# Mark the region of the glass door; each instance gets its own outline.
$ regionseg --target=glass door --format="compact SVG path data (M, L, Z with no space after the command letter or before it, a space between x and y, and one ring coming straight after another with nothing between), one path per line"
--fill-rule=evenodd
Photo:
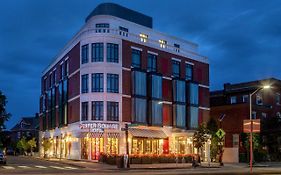
M99 158L100 153L104 152L103 151L103 148L104 142L103 138L91 138L91 154L92 160L98 160Z

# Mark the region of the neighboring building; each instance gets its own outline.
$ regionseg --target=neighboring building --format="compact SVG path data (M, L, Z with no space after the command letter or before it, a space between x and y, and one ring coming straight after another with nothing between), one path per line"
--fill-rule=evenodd
M265 85L269 85L273 88L261 90L252 96L252 119L261 119L262 124L267 119L274 117L280 117L281 109L280 101L281 87L281 81L277 79L271 78L270 79L234 84L229 84L231 83L224 84L224 90L215 91L211 92L210 99L211 109L210 116L216 119L218 119L221 115L226 114L221 124L223 129L226 133L225 140L225 155L224 157L225 161L234 162L238 162L238 152L243 152L243 150L240 135L243 131L243 120L251 118L249 116L250 111L249 104L249 94L254 92L257 89ZM260 132L264 133L267 131L263 130Z
M179 153L184 154L193 153L192 138L193 133L200 123L208 121L209 117L209 66L207 58L198 54L198 45L187 41L158 32L152 29L152 18L129 9L110 3L98 5L86 19L86 23L81 29L70 41L43 73L42 80L40 117L41 139L51 139L52 146L48 153L51 156L63 158L97 160L101 152L111 154L126 154L125 132L120 128L124 128L125 124L129 124L129 148L130 154L158 154Z
M39 117L38 115L34 117L22 117L20 121L13 127L11 128L10 132L10 136L11 142L13 142L15 143L23 137L27 138L25 139L30 139L35 138L38 144L39 134Z

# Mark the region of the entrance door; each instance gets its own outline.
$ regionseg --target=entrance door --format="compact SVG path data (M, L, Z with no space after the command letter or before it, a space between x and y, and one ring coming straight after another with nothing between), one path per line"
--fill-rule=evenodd
M103 152L103 148L104 142L103 138L91 138L91 154L92 160L98 160L99 158L100 153Z

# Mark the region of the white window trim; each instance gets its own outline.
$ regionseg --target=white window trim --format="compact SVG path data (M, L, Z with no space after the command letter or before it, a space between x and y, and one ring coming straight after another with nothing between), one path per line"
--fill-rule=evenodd
M186 61L185 62L185 63L190 65L194 66L194 63Z
M158 53L153 52L151 51L147 51L147 53L152 54L158 56Z
M176 58L172 58L172 60L176 61L181 62L181 59Z
M142 48L134 47L136 46L131 46L131 49L134 49L139 51L143 51Z

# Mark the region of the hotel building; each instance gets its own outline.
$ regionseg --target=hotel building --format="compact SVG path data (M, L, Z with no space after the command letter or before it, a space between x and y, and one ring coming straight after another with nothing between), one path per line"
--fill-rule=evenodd
M192 138L194 131L200 123L205 122L209 119L209 68L208 59L198 53L198 45L191 42L155 31L152 27L152 18L132 10L110 3L105 3L97 6L90 15L86 18L85 23L80 30L66 45L63 49L43 72L41 83L42 85L40 101L40 140L49 139L52 145L47 154L54 157L70 159L78 159L97 160L100 153L115 154L126 154L126 143L124 127L128 124L129 140L129 154L189 154L194 153Z

